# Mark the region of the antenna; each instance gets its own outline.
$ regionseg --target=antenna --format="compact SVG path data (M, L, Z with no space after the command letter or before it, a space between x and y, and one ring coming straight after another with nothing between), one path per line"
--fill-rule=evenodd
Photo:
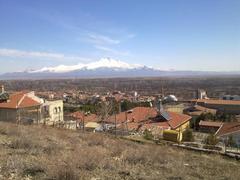
M164 96L164 89L162 84L161 93L162 99Z

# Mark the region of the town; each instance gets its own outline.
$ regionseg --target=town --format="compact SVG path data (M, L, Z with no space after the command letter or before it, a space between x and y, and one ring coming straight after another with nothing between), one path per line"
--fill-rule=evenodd
M178 146L206 151L217 151L223 153L231 154L235 157L239 156L240 150L240 95L227 94L217 97L211 98L204 89L199 89L193 90L191 98L177 97L173 94L165 94L163 86L160 90L158 94L146 93L143 96L134 90L125 92L118 90L100 92L82 91L31 91L29 90L9 92L2 83L0 97L0 121L9 122L18 124L29 125L37 124L43 126L49 126L62 129L68 129L82 132L103 133L107 133L115 136L119 136L138 141L147 140L159 143L162 142L169 142Z
M39 1L27 0L12 0L8 1L0 1L0 180L213 180L240 180L240 28L240 0L203 0L199 1L161 0L142 1L136 0L43 0Z

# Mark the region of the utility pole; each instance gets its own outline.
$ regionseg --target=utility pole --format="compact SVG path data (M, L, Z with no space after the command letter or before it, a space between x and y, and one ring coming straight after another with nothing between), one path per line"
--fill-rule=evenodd
M83 133L85 130L85 112L83 115Z
M128 124L127 120L128 122L127 112L125 112L126 124L126 129L128 133Z
M115 137L117 137L117 124L116 113L114 113L115 117Z

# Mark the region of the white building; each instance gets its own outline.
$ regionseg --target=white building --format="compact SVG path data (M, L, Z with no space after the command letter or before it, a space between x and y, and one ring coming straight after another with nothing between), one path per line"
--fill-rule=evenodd
M52 124L65 121L64 120L63 115L63 101L61 100L57 100L53 101L45 101L42 106L42 122L48 124Z
M196 93L196 99L208 99L207 94L207 92L206 91L202 89L198 89Z

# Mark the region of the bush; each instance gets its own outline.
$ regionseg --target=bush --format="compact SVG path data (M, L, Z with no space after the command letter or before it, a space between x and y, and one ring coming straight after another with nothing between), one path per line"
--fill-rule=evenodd
M227 146L232 147L236 147L236 142L234 140L232 135L231 134L228 138L227 142Z
M0 127L0 134L3 135L7 135L7 131L6 127Z
M145 129L143 133L143 135L144 139L149 140L153 140L153 137L152 132L146 129Z
M57 173L55 177L56 180L76 180L80 179L80 178L79 174L77 174L74 168L69 166L65 166L67 167L61 168L57 171Z
M188 129L184 131L183 134L183 141L193 142L194 140L194 138L193 133L191 129Z
M218 139L212 134L208 135L210 136L207 136L204 142L205 144L209 145L213 145L214 146L218 143Z

